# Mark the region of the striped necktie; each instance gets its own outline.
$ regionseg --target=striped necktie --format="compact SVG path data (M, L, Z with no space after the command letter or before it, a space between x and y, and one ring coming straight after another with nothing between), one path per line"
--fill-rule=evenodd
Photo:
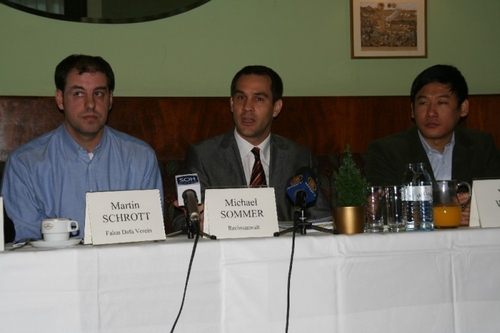
M255 160L252 171L250 182L250 187L260 187L267 186L265 173L260 159L260 150L257 146L252 149L252 152L255 156Z

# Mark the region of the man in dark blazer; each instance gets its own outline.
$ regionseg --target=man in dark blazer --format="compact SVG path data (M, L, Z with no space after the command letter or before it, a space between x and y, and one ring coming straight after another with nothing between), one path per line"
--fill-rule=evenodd
M405 164L423 162L427 165L428 170L434 180L438 179L442 180L453 179L472 183L473 178L488 177L500 177L500 154L495 144L491 134L468 129L457 124L469 113L468 89L465 79L455 67L446 65L437 65L424 70L413 82L411 90L411 115L415 123L413 128L372 142L368 147L365 173L369 182L374 185L392 185L401 184L405 168ZM469 207L462 213L462 225L467 225L469 217Z
M281 79L276 72L266 66L247 66L238 72L232 80L230 102L235 128L228 133L208 139L193 145L188 148L185 161L186 167L190 172L198 174L203 194L206 188L241 187L249 187L255 156L251 151L255 147L260 148L260 157L264 171L266 186L274 187L275 193L278 217L280 221L293 221L293 202L287 197L286 190L288 181L302 167L306 166L316 171L316 162L310 149L281 136L271 133L271 127L274 119L281 112L283 85ZM314 205L305 210L310 222L331 220L331 204L327 197L320 192ZM177 217L174 221L173 230L179 230L183 225L184 221Z
M420 141L417 126L408 130L372 142L368 149L368 158L365 170L368 179L371 184L384 185L401 184L406 163L412 163L425 162L427 166L431 165L427 154ZM455 130L455 146L453 151L451 179L466 181L472 184L472 178L491 177L500 177L500 160L498 152L491 134L468 129L462 126L457 126ZM429 172L434 180L437 180L431 168Z

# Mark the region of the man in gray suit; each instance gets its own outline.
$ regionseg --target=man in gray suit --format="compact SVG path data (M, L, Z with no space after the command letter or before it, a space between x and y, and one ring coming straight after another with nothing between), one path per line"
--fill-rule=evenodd
M265 184L275 189L278 218L281 221L293 221L293 202L287 197L286 190L289 179L303 166L309 167L316 171L316 162L309 148L300 145L284 137L271 133L272 121L281 112L283 87L282 80L276 72L264 66L247 66L240 70L234 77L231 84L231 95L230 102L235 128L228 133L208 139L193 145L188 148L185 161L186 167L190 172L198 174L203 194L206 188L235 187L249 186L251 184L252 170L256 157L252 151L256 146L260 150L260 161L263 167ZM319 193L315 205L306 210L310 222L331 220L331 205L329 200L323 193ZM184 224L183 219L176 218L173 224L173 230L179 230Z
M469 113L468 88L465 79L457 68L447 65L435 65L425 70L416 77L411 88L411 115L415 123L413 128L372 142L367 151L367 161L365 167L365 173L369 182L374 185L392 185L401 184L406 163L425 162L433 180L448 180L453 179L471 183L473 178L488 177L500 177L500 155L491 134L468 129L458 125L461 119ZM462 225L468 225L469 215L469 207L462 214Z

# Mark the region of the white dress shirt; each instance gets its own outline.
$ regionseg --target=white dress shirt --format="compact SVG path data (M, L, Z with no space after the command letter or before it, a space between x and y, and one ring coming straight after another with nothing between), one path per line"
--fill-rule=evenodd
M446 145L443 153L442 153L435 149L431 148L429 144L425 141L420 132L418 132L421 141L425 151L426 151L429 160L436 180L451 180L452 174L452 160L453 150L455 142L455 134L453 133L451 141Z
M254 146L247 141L239 135L235 128L234 133L235 137L239 150L247 184L250 184L250 180L253 167L255 160L255 156L252 152L253 147L258 147L260 150L260 155L261 163L263 167L266 178L266 183L269 187L269 176L270 154L270 134L259 146Z

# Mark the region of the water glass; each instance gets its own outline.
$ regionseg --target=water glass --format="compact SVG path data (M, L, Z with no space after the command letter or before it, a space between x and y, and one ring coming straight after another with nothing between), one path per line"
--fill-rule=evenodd
M406 231L406 219L403 212L404 185L393 185L384 187L386 204L387 220L389 231L394 232L402 232Z
M379 186L372 186L368 188L366 214L365 231L374 233L379 232L383 232L384 227L384 223L386 215L386 207L385 200L384 191L383 187Z

